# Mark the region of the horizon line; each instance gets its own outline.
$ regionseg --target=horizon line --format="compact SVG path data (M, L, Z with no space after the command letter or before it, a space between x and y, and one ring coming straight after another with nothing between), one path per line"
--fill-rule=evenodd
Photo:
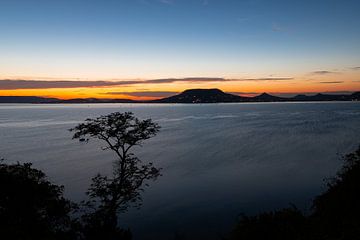
M213 89L219 90L225 93L230 94L237 96L248 97L254 97L258 96L262 94L267 94L272 95L278 97L287 98L291 98L297 95L301 95L312 96L319 94L338 95L350 95L357 92L360 92L360 90L352 91L347 90L341 91L336 91L304 92L273 92L269 91L269 92L265 91L259 92L240 92L224 91L219 88L189 88L182 91L176 92L172 92L171 91L172 95L164 96L142 96L138 93L145 93L143 94L149 93L166 92L168 91L149 91L127 92L112 92L102 94L104 95L121 95L130 97L126 98L120 97L121 98L107 97L102 98L96 97L86 97L82 98L80 97L70 98L54 97L43 95L0 95L0 97L28 97L51 98L61 100L84 99L112 100L124 100L141 101L145 101L158 100L177 95L189 90L215 90ZM141 97L146 97L149 99L141 99ZM136 96L131 94L136 93ZM133 97L139 97L137 99Z

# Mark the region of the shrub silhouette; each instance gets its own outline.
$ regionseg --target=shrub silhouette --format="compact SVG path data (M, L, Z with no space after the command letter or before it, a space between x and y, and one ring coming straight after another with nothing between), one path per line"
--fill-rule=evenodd
M294 207L271 212L266 212L253 217L242 216L232 233L230 239L241 239L245 240L249 239L253 240L262 239L285 239L308 240L312 239L321 240L347 240L358 239L360 235L360 145L357 150L352 153L343 156L344 165L334 178L328 180L326 191L314 199L311 214L306 216Z
M63 187L55 185L49 182L45 174L41 171L33 168L30 163L21 164L19 163L9 165L1 162L0 167L0 233L1 239L36 239L43 240L74 239L75 235L74 229L75 225L70 216L73 206L71 202L63 197Z
M243 215L238 223L235 228L232 234L232 239L250 239L254 240L273 239L283 240L300 239L302 238L307 225L307 221L304 215L296 207L290 207L292 208L287 208L276 211L262 213L256 216L247 216Z
M344 165L334 178L330 179L328 182L328 189L321 195L315 198L313 205L313 213L311 216L311 220L316 227L318 239L356 239L360 237L360 158L360 147L352 153L343 156Z
M145 164L130 151L135 146L141 146L144 140L148 139L156 135L160 127L150 119L142 120L135 118L131 112L122 113L116 112L108 115L99 117L94 119L87 119L82 123L70 130L74 132L73 138L88 142L91 138L100 140L107 145L103 147L103 150L110 150L114 152L116 157L112 176L110 177L99 174L92 179L91 185L87 193L89 198L85 205L93 211L82 218L85 223L85 236L89 239L97 239L96 236L101 236L101 239L127 239L131 238L131 234L127 231L123 230L118 227L118 214L125 211L131 206L140 206L141 202L141 193L147 180L155 180L160 174L158 169L154 167L152 163Z

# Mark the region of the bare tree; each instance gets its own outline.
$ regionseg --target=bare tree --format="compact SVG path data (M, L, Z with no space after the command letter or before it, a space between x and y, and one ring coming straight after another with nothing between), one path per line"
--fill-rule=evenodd
M117 158L114 164L114 168L112 176L110 177L99 174L92 179L91 185L87 193L90 199L86 205L94 210L93 214L87 215L87 220L92 225L103 226L103 231L108 233L117 229L117 214L126 211L131 205L140 206L141 202L141 193L146 180L155 180L160 174L160 169L154 167L152 162L145 164L130 151L135 146L141 146L144 140L148 139L156 135L160 128L158 124L153 122L151 119L141 120L137 118L130 112L121 113L116 112L108 115L99 117L94 119L86 119L84 122L69 130L74 132L73 139L77 139L88 142L90 138L102 140L105 144L102 150L110 150L114 152ZM100 236L105 239L104 235ZM97 228L96 232L100 232Z

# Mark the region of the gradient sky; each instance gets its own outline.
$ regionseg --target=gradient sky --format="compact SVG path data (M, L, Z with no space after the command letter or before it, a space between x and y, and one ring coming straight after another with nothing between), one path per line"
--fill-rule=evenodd
M282 0L149 0L42 0L0 0L0 95L33 95L65 98L78 97L125 97L145 99L170 95L188 88L220 88L225 91L243 94L256 94L264 91L278 94L318 92L350 92L360 90L360 0L350 0L288 1Z

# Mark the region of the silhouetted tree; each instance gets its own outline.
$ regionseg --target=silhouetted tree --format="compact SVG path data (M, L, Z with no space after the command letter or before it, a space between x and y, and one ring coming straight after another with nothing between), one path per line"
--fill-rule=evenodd
M2 160L0 163L0 239L30 240L35 239L40 240L75 239L76 233L75 221L71 219L70 214L73 208L73 204L68 200L63 197L63 187L52 184L48 181L46 176L42 171L32 168L30 163L5 164Z
M140 120L130 112L121 113L117 112L108 115L99 117L94 119L87 119L82 123L70 130L74 132L73 138L87 141L91 138L102 140L106 145L101 149L113 151L117 158L115 162L112 176L110 177L99 174L92 179L91 185L87 193L90 199L85 205L93 209L93 213L85 215L84 219L86 223L88 239L96 239L97 235L104 239L127 239L131 238L129 231L125 231L118 228L117 214L125 211L132 205L139 206L141 203L141 191L146 180L155 180L159 175L159 169L155 168L152 163L143 164L130 150L135 146L141 146L144 140L148 139L156 135L160 127L150 119Z

